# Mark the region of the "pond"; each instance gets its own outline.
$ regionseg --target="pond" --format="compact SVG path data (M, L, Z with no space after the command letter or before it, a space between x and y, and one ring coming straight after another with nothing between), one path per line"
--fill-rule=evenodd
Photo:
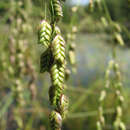
M93 81L99 78L104 78L104 73L109 61L110 60L112 59L111 54L112 49L111 45L108 44L110 43L106 43L106 36L103 34L78 34L76 41L77 48L76 48L77 66L77 73L75 74L73 74L72 81L74 84L75 85L86 85ZM129 78L130 76L130 49L124 48L117 48L117 59L120 65L121 71L123 74L123 78L125 82L125 86L129 86L130 84Z

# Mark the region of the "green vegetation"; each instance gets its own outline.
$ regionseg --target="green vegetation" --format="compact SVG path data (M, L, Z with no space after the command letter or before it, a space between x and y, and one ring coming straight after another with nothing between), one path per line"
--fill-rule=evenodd
M89 5L79 5L79 4L72 6L71 1L63 0L0 0L0 100L0 130L82 130L128 130L130 122L130 103L129 99L130 91L129 87L130 83L129 79L130 73L129 69L130 65L129 59L130 52L129 48L130 44L130 22L130 4L129 0L91 0ZM68 105L68 97L69 99L69 108Z

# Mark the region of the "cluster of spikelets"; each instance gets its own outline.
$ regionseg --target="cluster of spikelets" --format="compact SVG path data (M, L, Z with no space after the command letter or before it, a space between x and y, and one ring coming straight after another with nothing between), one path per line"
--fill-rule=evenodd
M5 68L6 75L10 76L8 77L4 79L9 79L9 77L10 77L10 81L9 81L11 88L13 99L15 99L15 108L12 112L14 120L14 121L19 129L23 129L24 126L22 117L20 111L19 113L19 109L24 108L26 104L25 98L24 95L24 90L26 85L30 87L30 81L27 80L26 83L22 81L26 81L24 79L25 76L29 76L30 78L28 79L31 79L33 74L34 77L34 68L33 64L32 64L29 62L33 60L29 58L31 54L32 53L28 52L29 56L25 56L28 50L29 46L27 43L29 42L28 39L25 38L25 34L32 32L32 27L31 27L29 22L25 20L28 15L23 8L24 2L21 0L18 1L10 1L10 6L12 7L8 10L11 12L11 15L9 15L10 24L10 28L8 49L8 54L6 57L9 59L5 61L8 62L8 68ZM35 89L35 81L34 79L31 83ZM33 70L30 74L30 72L29 69ZM16 10L21 10L20 12L16 13L18 11ZM17 5L17 9L16 7ZM22 15L21 13L22 11ZM25 15L26 13L26 17Z
M112 39L110 40L114 41L115 44L120 44L118 45L124 46L124 41L121 34L122 32L122 28L119 26L121 25L113 21L109 22L108 21L105 17L101 17L101 21L103 25L107 30L108 31L111 33Z
M76 71L75 66L76 68L76 61L75 50L76 46L75 39L76 39L77 27L75 26L74 25L71 29L71 30L70 34L69 32L67 36L68 48L68 54L67 52L68 56L67 54L69 61L69 62L72 67L72 71L75 72Z
M61 1L63 0L50 0L50 10L51 14L52 22L58 22L59 21L61 17L63 17L62 5Z
M64 119L67 112L68 106L68 98L64 95L65 69L66 62L65 57L65 42L62 36L61 37L61 32L58 26L56 26L56 23L63 15L61 3L61 0L50 0L50 4L51 20L51 24L45 20L42 21L39 26L38 37L38 43L44 46L46 49L42 54L40 60L40 72L42 72L42 73L46 71L50 73L51 79L52 84L49 90L49 95L50 103L53 107L55 109L51 112L50 117L50 121L52 130L60 130L62 125L62 120Z
M97 130L101 130L104 129L105 123L105 118L103 112L104 112L103 105L105 101L105 99L107 95L105 94L107 94L107 90L110 86L110 73L112 69L112 61L110 61L106 70L105 75L105 86L103 90L101 91L99 99L98 115L98 120L96 126L97 124Z
M122 106L124 99L122 95L122 94L121 90L123 86L122 87L121 75L119 70L119 66L117 62L116 64L115 58L116 56L116 52L113 52L113 60L110 61L106 72L106 81L105 88L106 89L102 90L100 98L101 97L103 97L101 101L100 99L102 98L99 99L99 108L101 108L97 111L99 111L99 119L97 123L97 128L98 130L102 130L105 125L105 119L103 115L103 105L106 95L107 90L106 92L106 90L111 86L111 82L112 82L110 78L111 77L111 73L115 74L114 75L114 77L112 77L112 78L114 82L114 84L112 86L114 87L117 101L116 112L115 116L116 114L115 120L113 126L115 130L120 130L118 129L124 130L126 129L124 123L122 121ZM114 41L114 44L117 45L117 43L121 45L122 47L124 44L124 42L121 35L122 30L121 29L118 23L112 22L114 21L109 22L107 21L110 21L105 18L106 17L101 17L101 20L105 28L109 28L108 30L111 32L110 30L114 30L112 32L112 41Z
M99 110L98 108L99 117L97 123L97 130L101 130L105 128L105 118L103 114L103 105L105 101L105 99L107 95L107 89L109 89L111 85L112 86L114 90L116 99L115 118L115 122L114 120L113 126L114 130L124 130L126 129L125 125L122 121L122 110L124 99L122 92L122 87L123 87L122 83L121 74L119 70L119 66L115 59L116 57L116 51L115 47L119 44L121 46L125 45L124 44L124 41L121 34L122 34L122 29L120 25L112 20L110 14L109 16L109 12L106 11L105 16L106 14L106 17L104 16L101 17L101 21L106 30L107 33L111 34L111 41L114 45L113 51L112 54L113 60L110 61L108 67L106 71L105 77L106 79L105 83L105 87L101 92L99 100ZM105 6L105 5L105 1L101 1L97 0L95 1L100 11L102 10L103 12L103 8L107 10L107 6Z
M107 16L102 16L101 19L101 21L103 25L106 29L107 34L109 32L110 35L111 33L111 42L113 42L115 44L120 44L122 46L124 45L124 41L122 37L122 30L123 30L120 25L119 23L115 22L111 19L111 15L110 17L109 14L109 13L105 15ZM102 3L105 3L101 0L90 0L90 3L89 4L91 8L89 9L94 10L95 6L96 7L101 11L102 11L107 7L103 7L106 5Z
M126 130L126 128L124 122L122 120L122 107L124 102L124 98L122 94L122 88L123 86L121 80L121 73L120 72L118 63L115 61L113 61L113 70L115 74L115 82L114 86L116 90L116 94L115 92L117 100L116 111L116 115L115 120L113 126L114 124L114 129L116 130L121 129L122 130Z
M68 100L66 96L64 94L64 89L65 71L65 42L60 33L60 29L57 26L55 27L53 32L52 33L52 28L50 24L47 21L43 20L40 24L39 31L38 35L39 33L38 39L39 37L39 43L46 47L46 50L42 53L40 63L40 70L42 73L46 71L50 73L52 84L52 85L49 90L49 96L51 105L53 106L55 110L53 111L52 112L50 116L51 124L53 130L56 130L61 127L62 121L64 118L67 111L68 104Z
M71 22L70 27L71 28L67 30L69 30L66 37L67 43L67 56L68 62L71 66L72 70L72 72L76 72L76 57L75 53L76 45L75 41L76 39L76 35L78 31L78 29L76 23L74 23L74 19L76 19L75 14L78 10L78 6L73 6L71 9L71 10L74 15L72 16L70 22L71 20L70 24ZM68 77L70 75L71 71L70 70L66 70L66 74L68 74Z
M122 85L121 78L121 74L119 70L119 66L116 62L115 60L111 60L109 63L108 67L105 74L106 82L105 81L105 86L104 90L101 91L101 94L99 100L99 104L100 102L98 113L99 111L99 120L97 122L97 130L101 130L104 129L105 123L105 119L103 113L103 104L105 101L106 96L108 88L109 89L110 89L111 83L112 82L110 76L111 78L111 73L115 74L113 78L114 82L113 86L115 90L116 100L117 102L115 110L116 114L115 119L113 126L115 130L126 130L125 124L122 121L122 108L124 100L124 98L122 94L122 90L121 92L123 86Z
M62 36L61 37L61 32L58 26L56 26L56 23L63 15L62 9L61 2L60 0L51 0L50 3L50 8L52 20L51 18L51 25L48 21L44 20L40 23L38 33L38 43L44 46L46 49L42 54L40 60L40 72L46 72L46 71L50 73L51 80L52 84L49 90L49 95L50 103L53 107L55 109L51 112L50 117L50 121L52 130L61 130L62 122L63 118L64 119L67 112L68 106L68 98L64 95L65 77L65 67L66 63L65 54L65 42Z

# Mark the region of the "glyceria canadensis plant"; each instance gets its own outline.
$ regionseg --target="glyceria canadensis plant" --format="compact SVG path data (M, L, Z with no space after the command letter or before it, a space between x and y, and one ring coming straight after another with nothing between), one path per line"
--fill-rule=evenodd
M97 130L101 130L105 128L105 118L103 113L103 109L104 105L103 105L106 99L107 93L107 92L110 88L112 86L113 88L111 89L115 90L116 102L115 101L116 106L115 110L116 114L114 123L113 124L114 130L124 130L126 129L124 124L122 120L122 113L123 109L122 111L124 100L124 98L122 94L122 87L123 87L121 79L121 74L119 70L119 66L116 62L115 60L111 60L109 63L108 67L105 74L105 78L106 78L105 82L105 86L103 90L101 92L99 100L98 116L99 120L97 122ZM111 77L111 76L113 72L114 76Z
M75 51L76 47L76 43L75 43L77 31L78 31L78 28L75 22L76 21L76 17L77 15L76 14L78 10L78 6L74 6L71 8L72 12L72 16L70 20L70 26L68 30L66 39L67 43L67 55L66 53L68 61L68 62L71 66L72 70L72 72L76 72L76 55L75 53L76 49ZM69 72L69 70L66 70L66 72Z
M106 99L107 94L107 90L111 88L109 87L113 87L112 90L113 88L116 98L115 105L116 103L115 112L115 119L113 123L113 126L114 130L126 130L126 128L124 123L122 120L123 105L124 101L123 93L122 88L123 90L122 78L120 77L122 77L120 72L119 65L116 59L116 47L118 44L122 46L124 45L124 42L121 35L122 30L119 24L115 22L112 20L107 8L106 4L104 0L101 1L103 2L99 2L100 1L96 0L96 4L98 3L98 6L99 10L104 9L105 11L105 16L107 17L101 17L101 21L106 29L107 28L109 27L110 31L111 36L112 34L112 38L111 42L115 45L113 45L112 56L112 60L109 61L109 64L105 74L105 86L103 90L101 92L99 99L99 104L98 113L97 130L101 130L105 129L105 118L103 112L103 105Z
M114 80L115 94L117 99L116 102L116 113L115 120L113 124L115 130L121 130L119 129L123 130L127 130L126 129L124 122L122 120L123 109L124 97L122 91L123 84L122 83L122 79L119 67L119 64L115 61L117 60L112 61L114 62L113 65L113 70L115 74Z
M7 120L8 124L10 124L10 122L16 123L16 124L15 128L12 126L14 125L8 126L7 125L7 129L18 129L23 129L24 125L23 120L23 116L20 110L25 108L26 104L24 92L26 88L30 90L31 99L32 98L36 95L34 92L35 84L35 80L36 76L34 71L34 67L32 63L32 59L30 58L32 55L32 53L28 50L30 49L29 44L30 42L27 36L28 33L32 32L32 29L28 20L29 19L29 15L24 11L27 11L23 8L25 5L25 3L21 0L18 1L12 0L9 3L11 8L9 10L9 19L10 23L9 33L8 44L5 45L8 50L9 51L5 52L7 59L3 62L4 64L5 61L6 65L3 64L3 71L5 71L5 75L7 75L5 78L6 82L7 81L10 92L12 95L13 104L11 104L11 111L9 114L9 119L11 115L11 120ZM29 80L26 80L25 82L25 77L29 77ZM27 35L26 37L24 36ZM33 88L33 92L32 90Z
M16 109L13 112L15 122L16 121L18 129L23 127L23 121L19 112L19 108L24 107L25 103L24 97L23 94L24 87L22 82L22 78L24 71L23 69L25 64L24 65L24 60L23 51L21 47L24 41L19 36L21 32L22 28L21 27L23 21L20 15L22 15L19 13L15 14L15 10L16 12L20 9L23 4L21 1L17 2L13 1L11 1L12 10L11 11L12 15L11 20L11 29L10 31L11 33L9 41L10 45L10 64L9 69L10 67L9 74L12 78L12 87L13 97L15 100L16 105ZM16 3L18 6L18 10L15 7ZM13 66L15 66L15 70L14 71ZM15 17L17 17L16 21L15 18ZM17 29L17 30L15 29L16 27Z
M65 68L66 64L65 45L65 41L62 36L60 29L57 25L58 21L63 17L62 4L64 3L60 0L50 0L48 3L50 11L51 16L50 21L45 19L40 22L38 33L38 43L45 47L45 51L42 54L40 60L40 72L42 73L46 71L51 74L50 75L52 84L49 90L49 94L50 104L51 104L53 109L50 115L50 121L51 129L54 130L61 130L62 124L63 119L65 119L68 107L68 98L64 95L65 87Z

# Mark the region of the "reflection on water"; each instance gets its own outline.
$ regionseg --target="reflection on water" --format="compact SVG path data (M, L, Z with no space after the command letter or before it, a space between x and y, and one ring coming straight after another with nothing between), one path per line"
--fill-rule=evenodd
M100 35L93 34L95 35L87 34L82 34L84 35L79 35L76 42L77 46L76 54L77 56L77 66L78 70L77 74L73 74L72 81L74 84L75 85L85 85L92 81L96 80L98 78L104 78L104 72L107 66L108 62L111 58L111 51L112 49L110 45L109 47L107 42L107 45L105 39L106 36L100 34ZM122 71L124 75L125 83L127 86L130 85L130 81L128 79L130 76L130 50L128 49L122 49L118 48L117 51L117 58L120 64L121 70Z

